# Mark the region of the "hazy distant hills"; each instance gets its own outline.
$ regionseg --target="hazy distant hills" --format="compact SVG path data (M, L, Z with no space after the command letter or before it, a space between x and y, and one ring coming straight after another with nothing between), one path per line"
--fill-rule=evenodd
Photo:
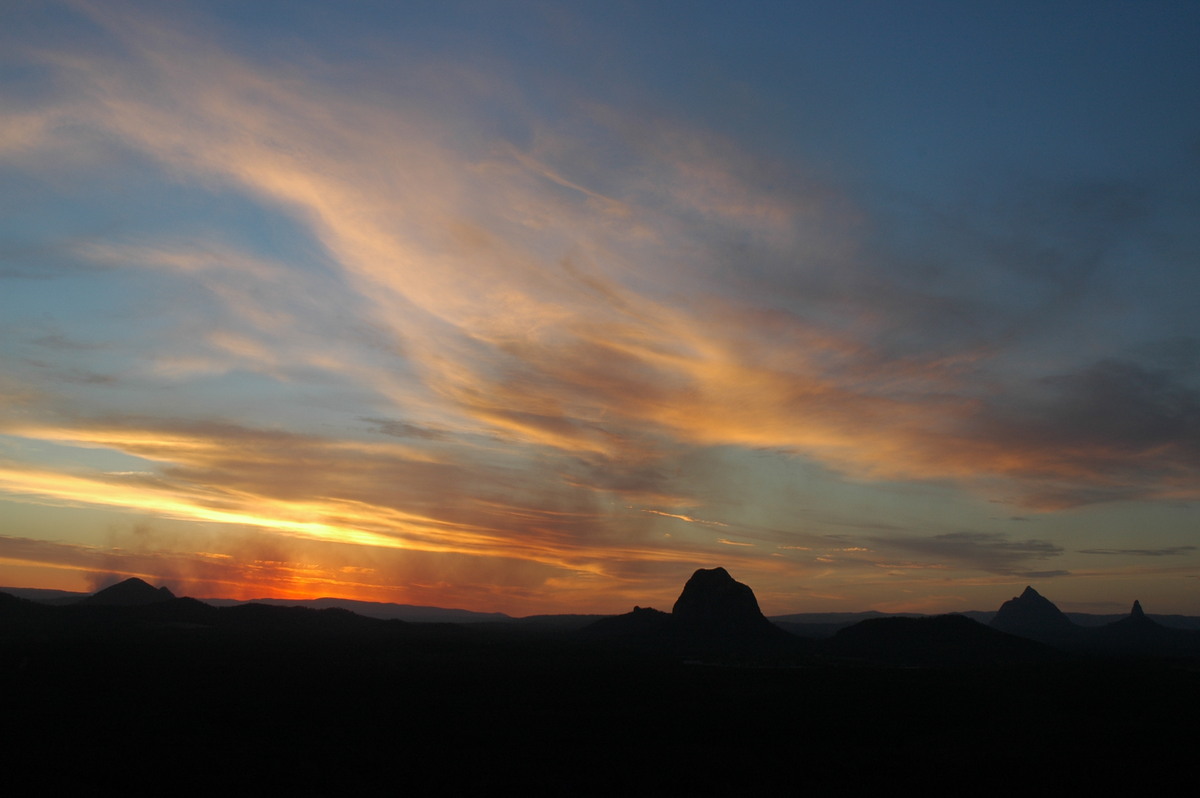
M403 604L370 602L336 598L324 598L301 600L262 598L245 600L213 598L203 602L215 607L227 607L253 603L284 607L305 607L315 609L339 608L367 617L429 623L453 622L461 623L507 622L515 619L502 613L484 613L465 610ZM134 577L93 594L76 593L54 590L0 587L0 591L41 603L59 605L82 603L130 604L149 603L174 596L167 588L153 588L142 580Z
M287 607L303 607L315 609L325 609L336 608L350 611L362 616L380 619L392 619L423 623L480 623L513 621L510 616L498 612L488 613L415 605L359 601L326 597L308 600L273 599L268 598L243 601L227 599L211 599L206 602L216 606L231 606L250 603Z

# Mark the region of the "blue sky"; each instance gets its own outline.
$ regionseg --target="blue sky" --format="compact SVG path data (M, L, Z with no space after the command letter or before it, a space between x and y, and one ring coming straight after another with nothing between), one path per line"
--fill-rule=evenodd
M1194 3L759 3L737 9L722 3L77 3L11 4L0 13L0 584L86 589L132 574L194 596L329 595L523 613L667 607L694 568L721 565L754 588L768 613L870 608L933 611L993 607L1031 583L1066 609L1117 611L1139 597L1150 611L1196 613L1197 501L1200 482L1200 269L1200 81L1195 51L1200 15Z

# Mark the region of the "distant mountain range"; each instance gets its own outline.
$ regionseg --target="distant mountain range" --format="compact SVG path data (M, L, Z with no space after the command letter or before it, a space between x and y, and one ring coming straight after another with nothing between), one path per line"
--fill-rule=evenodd
M1148 617L1136 599L1129 615L1099 626L1086 627L1077 624L1030 586L1022 594L1004 603L991 621L991 627L1015 636L1048 644L1062 650L1077 653L1120 655L1177 656L1187 657L1200 656L1200 631L1167 626Z
M502 613L485 613L466 610L404 604L359 601L337 598L324 597L315 599L293 599L259 598L245 600L218 598L203 599L204 603L217 607L229 607L247 604L260 604L283 607L304 607L314 609L336 608L350 611L366 617L388 620L393 619L422 623L467 623L512 622L514 618ZM40 603L59 606L83 603L132 604L153 602L151 595L157 600L175 597L166 587L154 588L139 578L133 577L93 594L41 589L0 587L1 592Z
M526 616L512 616L498 612L480 612L462 609L383 602L372 602L330 597L312 599L253 598L249 599L205 598L203 602L215 607L226 607L252 603L286 607L304 607L316 609L340 608L371 618L402 620L417 623L494 623L560 626L582 625L601 618L614 617L606 614L557 614ZM854 612L817 612L767 616L768 621L797 635L827 638L840 629L873 618L903 617L916 618L929 616L919 613L887 613L876 611ZM76 603L97 594L48 589L0 586L0 592L43 604L62 605ZM1126 614L1103 614L1064 612L1065 617L1076 626L1097 627L1126 618ZM1200 630L1200 617L1175 614L1147 614L1149 618L1162 625L1173 628ZM955 613L988 625L998 611L969 610ZM124 581L147 583L135 577Z
M684 587L670 613L639 607L618 616L580 615L513 617L498 613L334 599L233 601L178 598L169 590L133 577L90 595L20 589L0 589L0 623L19 624L58 623L62 628L83 629L89 624L150 624L158 627L286 629L290 631L379 630L380 622L450 626L489 631L492 637L506 633L576 635L582 644L709 661L725 657L856 662L918 666L992 664L1050 661L1063 656L1107 656L1200 657L1200 619L1166 616L1167 624L1145 614L1136 600L1130 614L1105 622L1092 615L1082 624L1029 587L995 611L932 616L869 613L788 615L773 619L764 618L751 588L733 579L724 568L698 569Z
M8 774L31 774L57 792L154 790L183 778L209 792L228 791L231 784L272 792L282 783L329 793L402 788L424 795L478 794L511 784L522 795L697 795L894 792L898 783L927 792L1016 791L1043 784L1128 791L1160 788L1165 773L1189 786L1187 711L1200 700L1196 633L1161 626L1135 606L1130 615L1100 627L1065 626L1053 605L1030 590L989 619L1042 630L1050 617L1070 643L1033 641L964 615L864 617L822 637L791 634L764 618L751 589L722 569L700 569L688 580L670 611L639 607L618 616L558 616L452 623L368 617L339 606L283 606L259 602L215 606L132 579L87 597L37 594L41 602L0 591L0 672L7 737L0 758Z
M424 795L486 794L505 783L524 795L699 795L894 792L898 783L926 792L1025 791L1029 786L1069 784L1082 790L1181 792L1190 787L1188 711L1200 702L1200 632L1161 625L1135 602L1129 614L1109 623L1082 627L1031 588L982 619L966 615L845 617L773 623L764 617L751 588L717 567L694 572L669 612L643 606L616 616L540 616L519 619L464 613L462 622L419 622L367 616L337 602L232 602L225 606L184 597L134 578L88 596L37 595L41 602L0 591L0 664L7 735L0 759L9 774L25 771L65 792L152 790L184 778L213 792L228 791L231 777L257 791L274 791L289 774L301 789L332 793L402 788ZM349 602L365 612L428 611L369 603Z

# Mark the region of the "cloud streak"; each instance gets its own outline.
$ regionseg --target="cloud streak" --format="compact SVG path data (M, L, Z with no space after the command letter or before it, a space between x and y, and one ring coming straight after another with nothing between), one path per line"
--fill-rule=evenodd
M1035 539L1016 541L996 533L970 532L952 532L926 537L905 537L877 538L874 542L882 546L933 557L936 562L950 563L989 573L1043 578L1052 575L1062 575L1065 571L1033 571L1028 568L1028 561L1054 558L1063 554L1063 548L1049 542Z
M622 199L600 194L512 146L492 152L449 152L408 104L385 108L335 96L294 73L270 78L250 64L155 23L97 12L97 19L125 42L132 58L103 68L81 56L53 58L89 98L64 111L198 180L218 179L288 209L323 243L376 329L416 373L422 391L365 368L355 376L409 409L418 403L458 411L459 420L531 445L614 459L627 457L658 435L696 445L770 446L796 450L852 474L917 479L1015 478L1033 507L1173 493L1195 495L1187 486L1196 466L1196 392L1132 367L1103 362L1080 374L1042 379L1049 395L1030 399L1023 418L1002 415L1015 396L986 401L970 384L983 373L969 363L887 356L844 329L719 298L711 282L661 295L629 286L631 271L653 278L682 236L695 234L684 211L694 209L705 224L737 231L765 224L798 265L812 254L796 243L797 225L824 196L760 199L741 170L758 168L748 156L735 156L679 131L650 153L677 152L658 172L667 200L651 206L637 185L619 187ZM300 310L257 300L244 284L288 281L279 268L224 254L120 248L98 244L84 250L94 261L156 264L199 276L243 329L209 331L205 354L160 360L157 369L177 376L243 366L272 373L284 355L337 371L331 347L296 346ZM1110 428L1088 441L1089 412L1106 416ZM243 286L210 279L235 272Z

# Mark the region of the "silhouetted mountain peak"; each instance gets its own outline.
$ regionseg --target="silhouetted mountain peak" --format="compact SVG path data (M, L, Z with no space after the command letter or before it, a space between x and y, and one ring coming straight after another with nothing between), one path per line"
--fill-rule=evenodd
M1135 629L1144 631L1153 628L1158 629L1162 627L1145 614L1138 600L1135 601L1128 616L1105 626L1104 629L1122 629L1126 630Z
M751 588L733 579L724 568L696 570L684 587L670 614L650 608L636 607L632 612L596 621L585 629L585 633L595 639L606 638L647 651L668 652L690 658L716 658L792 654L804 646L800 640L772 624L762 613Z
M1094 630L1086 641L1088 649L1111 654L1142 656L1200 657L1200 637L1193 632L1163 626L1145 614L1139 602L1135 601L1129 615L1125 617Z
M997 630L1027 638L1047 642L1059 642L1063 636L1076 633L1078 629L1052 602L1042 596L1031 586L1027 586L1021 595L1003 603L989 625Z
M747 631L771 625L761 611L751 587L737 581L722 567L710 569L699 569L691 576L673 607L672 615L682 626L713 631Z
M166 587L155 588L139 578L131 577L81 600L77 603L87 605L120 606L143 606L172 600L177 597Z

